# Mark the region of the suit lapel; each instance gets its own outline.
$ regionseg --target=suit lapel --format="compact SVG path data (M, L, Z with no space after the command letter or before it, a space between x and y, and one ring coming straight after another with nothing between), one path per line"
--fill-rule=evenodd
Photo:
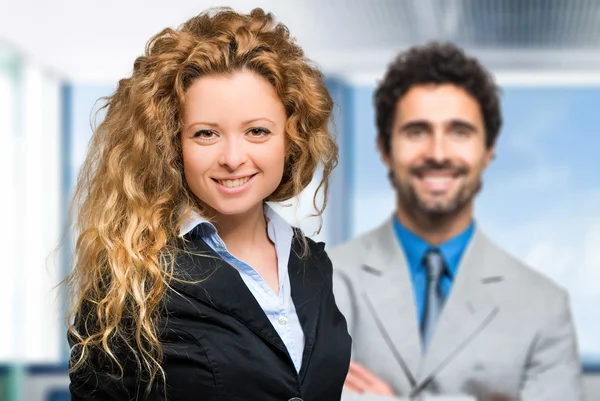
M171 281L171 287L177 292L184 293L213 308L231 316L241 322L255 333L284 353L289 355L283 342L255 298L245 284L236 269L228 264L202 240L198 230L194 230L185 236L187 240L177 256L175 264L175 270L178 280Z
M367 290L364 295L366 304L374 318L384 340L388 345L411 385L416 385L416 377L421 361L421 347L414 293L405 255L398 242L392 226L391 218L372 236L366 259L368 264L363 266L362 276Z
M489 246L487 240L477 228L473 239L468 247L439 320L437 324L429 347L426 354L422 373L420 377L420 386L424 385L441 370L469 344L496 316L499 306L487 294L490 286L503 281L502 274L493 269L494 263L489 259L490 253L486 250Z
M288 267L291 287L291 293L297 315L303 330L305 338L305 344L303 353L301 369L299 373L301 380L303 379L315 344L317 333L317 324L319 319L321 295L322 295L322 283L327 279L323 273L325 269L319 264L317 259L322 249L317 253L313 247L310 255L306 258L301 259L298 255L301 254L302 246L300 241L295 234L292 246Z

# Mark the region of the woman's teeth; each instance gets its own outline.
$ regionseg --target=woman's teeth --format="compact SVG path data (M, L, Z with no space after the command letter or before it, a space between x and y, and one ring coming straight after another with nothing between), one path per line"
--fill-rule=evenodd
M229 188L232 188L240 186L248 182L251 177L246 177L242 178L233 180L219 180L218 182L222 185Z

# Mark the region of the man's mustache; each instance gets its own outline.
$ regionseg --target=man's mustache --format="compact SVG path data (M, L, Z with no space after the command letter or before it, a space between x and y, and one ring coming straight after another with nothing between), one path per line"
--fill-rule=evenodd
M469 171L467 167L463 166L459 166L455 165L450 162L444 163L440 163L431 162L416 166L410 169L410 173L414 175L423 175L429 172L440 171L449 172L455 175L466 175Z

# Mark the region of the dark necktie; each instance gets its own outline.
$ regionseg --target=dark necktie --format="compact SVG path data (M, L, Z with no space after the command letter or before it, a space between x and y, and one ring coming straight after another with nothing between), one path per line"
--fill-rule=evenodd
M426 252L424 259L427 275L427 280L424 317L422 323L421 329L423 342L423 349L427 348L443 306L444 298L441 287L441 278L445 271L445 267L443 259L438 250L433 249Z

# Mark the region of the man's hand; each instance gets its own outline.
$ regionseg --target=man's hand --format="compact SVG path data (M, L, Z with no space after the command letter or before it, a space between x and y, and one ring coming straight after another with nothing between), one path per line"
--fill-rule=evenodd
M367 393L386 396L395 396L391 388L387 383L376 376L358 363L351 361L349 371L344 384L344 388L351 391L362 394Z

